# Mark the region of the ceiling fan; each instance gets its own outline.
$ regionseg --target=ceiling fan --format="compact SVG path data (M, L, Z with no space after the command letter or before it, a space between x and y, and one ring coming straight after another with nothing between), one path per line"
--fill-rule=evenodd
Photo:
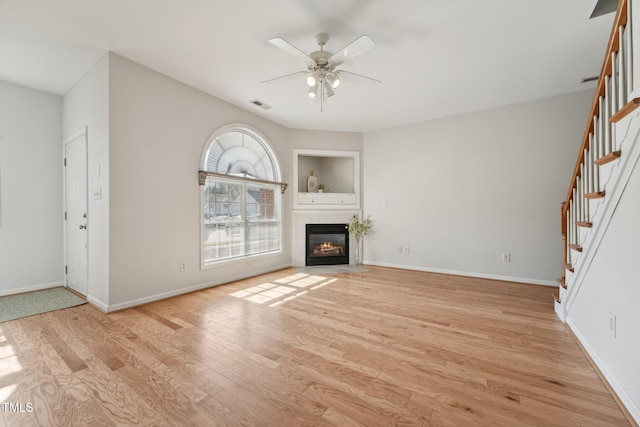
M341 77L346 75L368 80L377 83L382 83L379 80L337 68L348 60L357 57L375 46L373 40L364 34L335 53L325 51L324 47L329 39L329 35L325 33L318 33L315 37L320 49L309 54L305 53L282 38L274 38L269 40L270 43L288 53L304 61L307 66L307 70L297 72L267 80L261 83L267 83L300 75L306 75L306 82L309 87L308 92L309 97L319 99L322 112L325 100L334 95L334 90L341 84Z

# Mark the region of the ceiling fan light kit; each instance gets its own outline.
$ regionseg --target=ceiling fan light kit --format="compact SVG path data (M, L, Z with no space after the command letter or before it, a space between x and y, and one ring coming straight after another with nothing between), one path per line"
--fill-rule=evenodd
M313 87L316 86L316 81L317 81L315 76L314 73L309 73L306 80L309 87Z
M327 76L327 81L331 86L334 90L335 89L339 86L341 82L338 72L334 73L332 73L328 75Z
M324 103L326 99L334 95L334 91L341 83L340 73L344 70L335 69L347 60L354 58L375 46L374 42L367 36L361 36L334 54L323 49L329 38L329 34L320 33L316 35L316 41L321 49L308 55L282 38L276 38L269 40L271 44L305 61L307 66L307 72L297 72L265 81L264 83L300 74L306 74L306 82L309 87L307 95L311 98L318 98L320 105L320 110L323 111ZM357 74L344 71L350 75L379 83L379 80Z

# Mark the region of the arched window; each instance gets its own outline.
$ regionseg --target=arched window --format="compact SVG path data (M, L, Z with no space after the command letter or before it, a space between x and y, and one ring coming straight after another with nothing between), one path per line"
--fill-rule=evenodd
M200 177L203 188L203 262L205 266L219 261L261 254L277 252L282 249L281 198L280 170L275 154L267 142L255 132L243 127L229 127L215 133L210 140L203 157L203 172Z

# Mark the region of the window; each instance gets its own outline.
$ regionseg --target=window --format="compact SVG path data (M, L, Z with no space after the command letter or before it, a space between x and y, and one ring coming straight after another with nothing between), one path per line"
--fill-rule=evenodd
M281 195L280 172L274 155L268 144L255 133L243 128L234 127L215 135L207 149L204 158L204 177L201 181L203 194L203 265L210 265L219 261L280 251L282 246L281 227Z

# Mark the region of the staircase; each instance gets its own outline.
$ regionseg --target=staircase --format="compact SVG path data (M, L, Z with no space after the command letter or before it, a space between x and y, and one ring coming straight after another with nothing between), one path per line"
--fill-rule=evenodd
M580 286L580 278L586 269L596 250L621 194L617 189L624 186L625 170L630 171L635 164L633 156L636 135L633 131L635 119L634 111L640 104L640 97L632 98L634 86L634 54L640 58L640 51L634 53L632 36L631 3L640 7L634 0L620 0L602 70L590 112L581 146L566 199L561 206L561 225L563 244L563 276L558 279L559 289L553 293L556 314L564 321L568 309ZM635 83L640 86L640 76Z
M553 292L555 312L562 321L567 323L617 395L631 422L640 420L640 370L623 361L630 356L640 361L640 345L636 344L640 315L625 315L630 312L636 312L638 291L627 291L640 285L640 265L626 266L621 274L607 263L618 249L611 249L611 240L619 242L621 232L615 214L619 217L640 216L636 210L640 203L640 194L625 192L630 182L637 182L640 171L640 90L640 0L620 0L603 65L567 196L561 207L561 228L563 244L562 277L558 279L558 289ZM616 337L616 318L612 311L619 310L624 313L625 330L632 330L631 334ZM597 299L614 289L624 291L612 299ZM633 242L640 241L640 228L629 232ZM619 205L624 205L624 214L616 213ZM619 251L629 252L628 247ZM610 322L603 327L603 320ZM603 264L607 270L603 276Z

